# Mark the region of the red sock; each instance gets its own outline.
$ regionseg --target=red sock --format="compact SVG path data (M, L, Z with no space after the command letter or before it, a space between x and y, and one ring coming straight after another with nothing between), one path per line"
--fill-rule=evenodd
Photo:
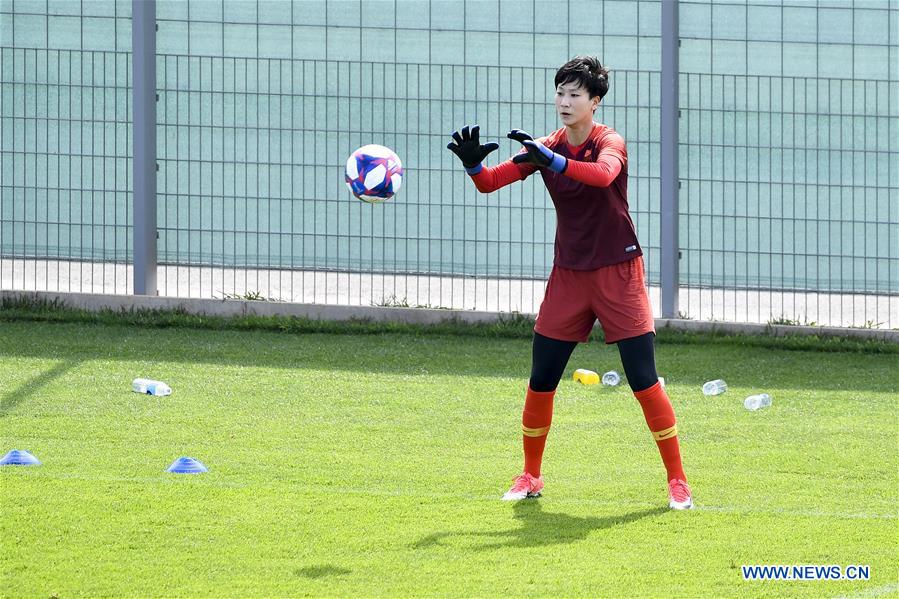
M522 418L523 445L524 451L524 471L535 477L539 477L544 449L552 418L554 390L546 392L537 392L532 390L528 386Z
M655 439L667 472L668 481L676 478L686 481L681 461L675 415L669 398L659 382L645 390L633 392L641 406L647 423Z

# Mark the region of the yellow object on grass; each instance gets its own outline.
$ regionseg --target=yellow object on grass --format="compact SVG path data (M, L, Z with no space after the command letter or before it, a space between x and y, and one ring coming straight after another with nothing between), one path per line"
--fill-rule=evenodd
M573 380L585 385L594 385L600 383L600 378L598 373L585 369L576 369L573 375Z

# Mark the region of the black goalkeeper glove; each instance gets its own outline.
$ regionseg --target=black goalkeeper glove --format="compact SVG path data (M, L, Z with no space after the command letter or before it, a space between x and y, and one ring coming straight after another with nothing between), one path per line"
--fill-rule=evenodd
M491 142L481 145L479 137L479 125L474 125L469 132L469 126L462 127L461 133L455 130L452 134L453 142L448 143L447 148L455 154L461 161L466 171L470 175L475 175L483 168L481 163L488 155L499 147L497 143Z
M548 168L556 173L560 173L564 172L567 166L567 159L563 156L554 152L538 141L534 140L531 135L521 130L514 129L508 133L507 137L516 141L522 144L527 152L520 153L513 157L513 162L517 164L526 163L533 164L540 168Z

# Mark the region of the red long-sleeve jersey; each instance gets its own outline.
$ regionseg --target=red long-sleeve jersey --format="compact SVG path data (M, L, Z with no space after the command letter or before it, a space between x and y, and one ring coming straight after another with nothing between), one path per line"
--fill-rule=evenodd
M568 162L565 172L560 174L545 168L539 169L555 207L557 215L554 265L575 270L589 270L626 261L643 254L628 210L627 193L627 152L623 138L610 127L596 123L585 141L577 146L570 146L564 127L539 140L549 149L566 157ZM483 193L488 193L516 181L525 179L538 169L534 164L516 164L510 159L494 167L486 167L472 177L477 189Z

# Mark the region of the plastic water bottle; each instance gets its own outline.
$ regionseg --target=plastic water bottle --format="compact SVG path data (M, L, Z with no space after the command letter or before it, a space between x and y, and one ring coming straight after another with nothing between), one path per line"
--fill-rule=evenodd
M710 381L703 384L702 389L703 395L712 396L723 394L727 389L727 385L725 381L721 379L718 379Z
M770 395L766 393L758 394L747 397L744 401L744 406L747 410L754 411L770 406L772 402Z
M608 386L617 386L620 382L621 379L619 373L613 370L607 372L603 374L602 379L602 384Z
M146 394L157 396L164 396L171 395L172 391L170 387L166 383L159 381L148 379L138 378L133 380L132 385L133 391L137 393Z

